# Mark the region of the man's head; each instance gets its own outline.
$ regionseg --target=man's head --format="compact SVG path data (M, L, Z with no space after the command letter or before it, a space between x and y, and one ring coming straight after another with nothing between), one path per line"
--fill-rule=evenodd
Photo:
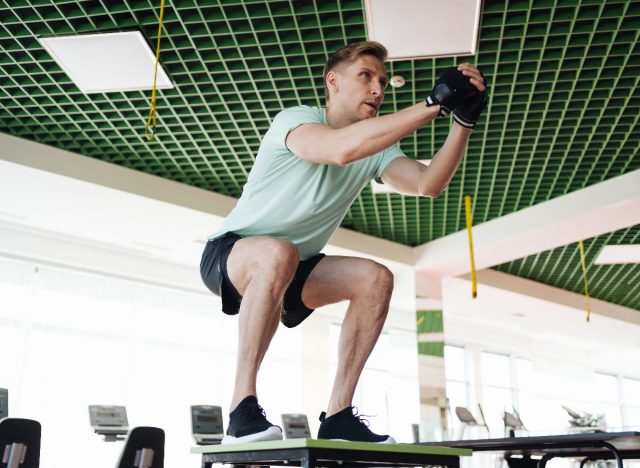
M367 41L350 44L336 51L329 59L325 65L323 76L327 103L333 107L337 106L349 116L350 120L356 121L375 116L383 99L384 91L388 81L384 65L387 55L387 49L378 42Z

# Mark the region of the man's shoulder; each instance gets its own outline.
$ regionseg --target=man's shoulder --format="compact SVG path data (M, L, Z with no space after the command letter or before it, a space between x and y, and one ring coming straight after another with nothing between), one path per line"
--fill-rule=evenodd
M275 116L274 120L293 119L305 118L306 119L311 118L316 119L321 122L323 118L324 109L318 107L314 107L306 105L299 105L286 108L282 110Z

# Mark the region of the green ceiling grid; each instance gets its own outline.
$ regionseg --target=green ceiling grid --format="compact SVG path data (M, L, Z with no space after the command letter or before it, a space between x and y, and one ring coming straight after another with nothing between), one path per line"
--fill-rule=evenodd
M82 33L140 30L154 49L160 1L54 0L0 0L0 130L8 133L238 198L270 120L285 107L298 104L319 105L325 100L321 76L327 54L346 42L364 39L366 32L362 0L248 0L167 0L160 59L177 88L158 91L159 134L154 142L147 142L142 132L148 112L150 92L82 94L38 43L37 37ZM470 142L465 159L446 192L439 199L409 198L393 194L374 195L367 187L342 222L345 227L414 246L465 228L462 195L473 194L475 225L639 168L640 0L484 0L477 56L391 62L388 71L406 76L407 86L389 90L380 113L392 112L425 98L442 68L466 61L478 64L490 81L490 103ZM573 245L498 267L534 279L579 290L580 264L572 261ZM400 146L412 157L429 159L445 140L451 123L441 118L402 141ZM593 287L603 296L615 281L638 277L632 266L597 267ZM587 241L589 256L604 241L615 243L628 238L624 230ZM620 303L637 308L639 287L633 284L616 296Z
M574 8L574 15L570 24L569 29L565 37L565 42L562 48L562 54L559 60L560 63L564 63L569 46L569 44L572 40L577 18L580 11L580 8ZM564 99L564 104L561 113L561 122L565 119L567 111L573 103L571 98L578 82L578 77L574 76L570 83L567 98ZM552 148L556 146L561 128L559 125L555 125L555 130L552 135L550 144ZM556 96L556 86L560 77L560 72L564 70L559 66L555 76L553 87L550 96ZM540 178L534 190L529 203L532 204L540 187ZM579 69L586 56L586 48L580 59ZM542 172L546 170L549 159L546 159L543 167ZM589 43L592 40L595 29L593 29L589 36ZM599 7L598 17L600 15L604 7L602 3ZM570 156L567 151L564 156L568 159ZM544 121L547 110L552 106L549 106L543 115ZM580 125L576 124L573 128L578 129ZM563 93L568 90L563 89L558 93ZM550 103L554 103L555 99L551 98ZM565 145L568 151L570 144ZM556 171L556 177L561 172ZM538 133L538 138L540 137L540 133ZM540 130L543 130L541 125ZM552 187L553 183L549 185Z
M511 170L508 175L507 186L498 212L503 214L505 203L507 199L508 190L511 184L513 172L516 165L517 158L523 140L523 136L527 120L526 118L529 114L531 105L534 95L535 86L532 85L527 95L524 112L524 117L522 121L514 150L514 155L512 162ZM547 48L547 42L553 21L546 21L547 28L543 37L542 49ZM533 157L529 157L523 177L526 180L529 170L534 159ZM541 66L537 66L532 81L536 83L541 70ZM525 23L532 26L531 19L531 10L528 10ZM517 198L515 202L515 206L519 206L519 200L523 190L521 190L516 193ZM525 47L521 47L519 52L518 63L522 60L522 52ZM567 41L563 50L563 54L566 49ZM512 93L516 90L512 86ZM532 51L527 51L529 55ZM478 186L476 184L476 191Z
M581 110L578 122L575 126L567 147L571 148L579 129L584 126L581 125L588 108L591 110L591 106L584 105ZM575 79L563 112L563 117L568 109L574 95L575 85L580 81L592 78L587 76L583 77L581 72ZM605 100L605 103L610 102L614 91L616 90L622 75L624 64L616 78L613 85L608 92L608 96ZM584 149L581 157L575 164L575 168L569 178L567 186L573 187L572 181L576 174L577 170L584 162ZM545 198L546 199L555 198L553 195L553 189L557 184L561 171L557 171ZM602 73L604 69L604 60L603 65L598 69L597 74L593 79L593 83L599 83L602 79ZM597 120L600 121L603 117L608 105L600 106ZM593 85L586 101L587 103L594 100L594 93L597 87ZM588 132L587 137L587 141L584 146L585 150L589 145L593 137L593 132ZM608 45L606 55L610 52L613 42ZM580 64L580 69L586 59L586 55L584 55ZM619 20L619 26L626 12L622 12L622 15ZM584 183L575 188L581 188L585 185ZM590 45L593 35L589 36ZM557 127L557 136L561 127ZM601 13L605 9L603 3ZM598 106L594 110L598 113ZM615 129L615 123L611 130ZM567 157L563 162L569 160Z
M240 184L232 172L224 157L221 157L217 150L214 142L209 140L210 146L217 153L224 168L230 176L230 180L233 182L235 190L241 190ZM211 114L212 110L209 106L205 97L201 94L196 82L190 74L187 75L194 86L193 88L196 93L207 113ZM249 174L241 161L236 155L234 151L233 155L234 155L239 168L241 169L241 175L245 177ZM203 62L200 52L193 40L190 40L190 45L201 62ZM247 141L243 141L245 147L249 155L252 155L252 150ZM181 16L175 12L176 17L186 31L187 27L181 20ZM219 134L226 138L226 134L218 124L217 126ZM222 104L227 112L230 112L229 106L222 100ZM260 133L255 125L251 120L253 129L255 130L256 136ZM209 30L206 22L202 21L207 29L208 35L211 36L211 32ZM202 129L202 133L208 137L208 132L206 129ZM202 159L207 162L209 162L207 156L203 154ZM214 81L212 84L215 90L219 91ZM231 147L231 142L227 138L226 142ZM202 19L202 13L198 10L200 18ZM241 132L240 128L236 125L239 134ZM188 105L188 101L183 98L186 105ZM152 8L153 7L150 2L148 7ZM170 34L167 39L171 40ZM213 121L216 125L218 120ZM248 113L248 110L245 105L245 109ZM197 144L193 145L198 148ZM177 90L180 92L178 86ZM188 131L187 134L191 135ZM211 171L215 173L215 170Z
M43 125L43 119L47 124L50 120L50 119L47 113L40 113L36 111L32 114L36 123L37 123L44 132L50 132L53 130ZM25 77L29 73L25 71L23 65L15 61L16 68L23 70ZM80 132L84 130L73 120L69 120L70 124L77 128ZM59 105L55 99L51 101L53 107L60 109L60 103ZM61 75L60 78L63 81L69 82L65 75ZM80 114L82 111L78 105L71 103L76 107L77 107ZM102 131L99 128L98 131L102 136L106 138L106 137ZM40 103L34 101L35 107L40 107ZM41 88L36 82L35 85L37 88ZM8 77L15 82L15 79L10 76ZM54 80L52 85L57 86ZM34 63L37 64L37 61L34 60ZM26 53L30 55L28 51Z
M593 238L584 241L590 295L596 298L621 305L635 307L640 303L640 264L595 265L594 261L604 246L610 244L640 244L640 224L631 227ZM560 288L579 293L584 295L584 286L578 244L573 243L566 246L533 255L495 267L499 271L542 282Z
M497 173L498 165L501 156L503 140L500 140L495 155L494 169L487 197L491 199L495 185ZM491 99L487 106L486 121L484 126L485 132L484 138L482 138L482 144L484 145L486 141L486 130L491 126L498 127L492 123L492 117L496 114L492 112L494 103L497 102L496 96L491 95ZM499 39L505 37L505 26L508 16L508 9L504 8L502 12L502 21L500 22L498 35ZM498 75L500 64L497 60L493 65L493 71L487 74L488 77L494 77ZM507 46L510 42L499 40L496 54L500 55L502 51L503 41ZM483 158L486 148L483 147L481 151L479 169L483 168ZM505 133L508 119L504 118L501 133ZM482 219L487 219L488 215L489 204L487 202L485 213ZM516 61L516 70L513 74L513 81L517 76L517 71L520 61ZM506 113L508 114L511 106L511 98L507 103ZM476 204L479 184L476 184L476 196L473 200ZM477 181L480 181L480 171L478 171ZM484 32L482 29L480 38L487 37L482 35ZM492 36L488 30L486 36ZM474 208L474 214L480 211ZM510 88L513 93L513 83ZM495 80L490 80L492 85Z
M163 141L158 138L157 142L168 156L172 163L176 168L177 170L181 171L182 169L181 165L171 153L167 151ZM201 175L194 163L192 159L187 154L186 156L187 164L192 167L197 175ZM198 150L199 146L193 142L193 138L189 138L190 142L195 149ZM185 134L189 137L191 136L191 132L186 131ZM218 182L222 185L222 181L218 176L217 178ZM162 117L159 118L161 126L163 121ZM202 182L206 184L206 179L201 178ZM203 154L201 154L203 160L207 161ZM207 165L211 170L212 168L208 163ZM134 13L131 10L130 12L133 16ZM79 4L79 7L82 8L82 4ZM215 149L214 145L211 146ZM162 95L161 91L159 94Z
M636 76L627 96L625 97L626 90L622 87L623 93L621 93L615 88L618 86L621 76L619 75L612 93L618 92L624 100L622 106L623 108L627 106L633 95L634 90L637 90L640 83L640 75ZM638 120L640 116L640 112L636 112L635 119L631 118L633 123L622 131L624 138L619 146L623 147L632 135L635 129L637 137L637 128ZM612 136L615 134L614 129L617 129L622 119L622 115L620 112L616 117L609 133L605 135L605 140L602 147L607 145ZM589 172L585 177L586 181L592 181L592 176L593 171L596 167L596 161L594 161ZM603 171L605 174L610 171L614 162L613 157L609 162L607 169ZM637 43L640 38L640 28L635 34L635 38L634 42ZM623 67L627 65L630 56L626 56ZM585 146L588 146L594 134L590 134L588 142ZM604 112L607 106L603 106L601 110L601 117ZM596 178L592 182L597 182L602 179ZM626 164L630 164L630 159ZM636 140L637 144L640 140ZM637 151L633 153L638 154ZM574 171L574 177L576 172Z

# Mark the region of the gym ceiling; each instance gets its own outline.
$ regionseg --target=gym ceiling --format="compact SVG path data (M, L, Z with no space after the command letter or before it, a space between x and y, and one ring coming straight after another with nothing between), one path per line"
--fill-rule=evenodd
M176 87L158 92L158 136L151 143L143 136L151 92L82 94L37 40L41 37L139 30L155 52L160 1L120 1L0 0L0 131L126 167L234 197L239 197L263 135L274 115L285 107L301 104L323 106L322 68L328 54L347 42L367 39L362 0L300 0L282 1L168 0L165 6L160 61ZM408 82L403 88L389 88L381 111L382 115L423 100L442 68L465 61L476 63L490 81L491 100L470 142L465 159L448 189L438 199L414 198L391 194L374 194L367 186L344 220L343 227L414 247L465 228L463 195L473 196L474 226L639 169L640 67L640 1L562 0L485 0L480 22L478 55L470 57L411 60L388 63L389 76L401 73ZM640 264L598 265L592 263L604 245L640 243L640 224L584 240L590 296L640 310ZM579 293L585 292L578 245L574 243L493 267L497 270ZM430 158L445 140L451 122L442 118L400 142L405 153L417 159ZM438 19L426 17L425 26Z

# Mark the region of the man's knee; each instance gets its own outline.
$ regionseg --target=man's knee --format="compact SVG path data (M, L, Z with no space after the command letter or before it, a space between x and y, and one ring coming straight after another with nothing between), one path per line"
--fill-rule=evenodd
M294 275L299 263L299 254L294 244L289 242L271 238L264 240L263 246L264 250L257 260L257 268L262 276L268 278L281 278L288 282Z
M392 272L385 266L374 261L367 261L365 268L365 273L368 280L367 283L367 296L376 295L382 300L386 300L390 299L393 290L394 282L394 277Z

